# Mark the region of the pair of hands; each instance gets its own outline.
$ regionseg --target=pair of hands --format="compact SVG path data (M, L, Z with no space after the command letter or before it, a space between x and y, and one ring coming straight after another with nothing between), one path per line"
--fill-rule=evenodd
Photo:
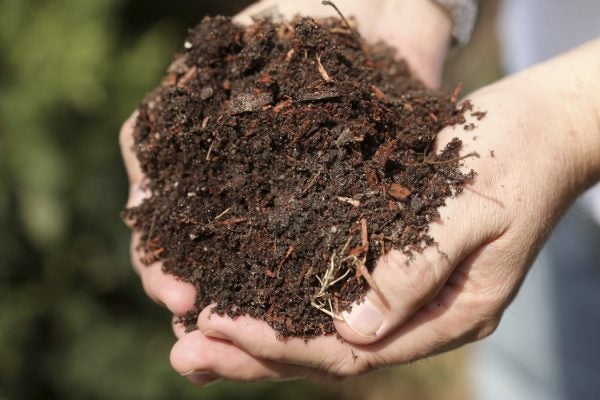
M277 340L275 332L265 323L246 317L232 319L211 314L208 307L198 317L198 330L188 333L178 324L172 325L178 340L171 351L171 362L176 371L200 386L221 378L239 381L288 379L300 377L323 380L355 375L377 368L410 362L452 349L487 336L495 329L505 308L515 295L538 250L557 219L578 194L600 176L600 161L592 149L600 149L600 123L591 116L583 117L584 111L596 113L597 109L589 106L589 98L574 90L571 83L548 85L557 72L570 71L572 60L566 57L549 65L540 67L482 89L469 97L477 109L489 112L484 119L471 121L478 127L470 133L459 127L447 128L440 133L436 146L441 148L456 135L464 141L463 153L476 152L482 157L464 159L464 170L474 169L479 174L460 196L448 200L439 221L431 225L430 233L440 246L427 249L408 264L401 252L393 251L378 261L373 276L389 304L383 305L376 294L369 292L364 303L354 306L343 322L335 321L336 330L345 339L343 343L333 336L321 337L307 341L300 339ZM430 1L376 1L346 0L342 12L356 17L363 36L370 41L382 39L393 45L427 84L437 86L450 37L451 22L443 10ZM160 263L143 266L137 249L139 233L132 234L132 261L149 296L178 316L193 308L195 297L194 287L163 273ZM134 115L123 126L119 139L131 186L128 206L139 204L148 195L143 188L143 175L132 150ZM276 3L283 14L332 15L332 10L314 2L270 0L261 2L235 17L242 23L250 22L249 16ZM552 113L559 95L570 101L561 103L561 113ZM580 51L580 59L588 57L592 50Z

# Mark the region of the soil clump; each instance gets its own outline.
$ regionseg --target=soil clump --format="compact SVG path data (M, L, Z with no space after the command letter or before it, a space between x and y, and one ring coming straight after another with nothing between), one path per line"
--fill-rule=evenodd
M235 316L246 314L266 322L281 335L307 338L335 332L332 320L362 297L373 283L370 275L378 258L393 247L409 254L434 244L427 227L439 217L438 210L449 196L456 195L475 174L459 171L461 141L455 137L439 154L432 150L437 133L444 127L465 123L464 113L471 110L470 103L457 103L458 94L430 90L414 77L405 62L396 60L391 49L382 44L366 44L343 20L300 18L287 22L258 21L248 28L236 25L227 17L206 18L192 30L160 86L141 103L134 132L135 150L152 195L139 206L124 211L124 217L136 220L135 228L142 233L141 245L146 265L160 260L165 271L197 287L196 309L182 319L189 329L194 329L198 311L215 302L214 312Z

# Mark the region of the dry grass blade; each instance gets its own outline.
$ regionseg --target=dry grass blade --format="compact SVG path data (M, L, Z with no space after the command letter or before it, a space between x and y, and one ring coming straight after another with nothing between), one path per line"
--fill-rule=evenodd
M317 55L316 58L318 70L321 75L326 82L333 82L333 80L324 67L321 61L321 59L320 55Z

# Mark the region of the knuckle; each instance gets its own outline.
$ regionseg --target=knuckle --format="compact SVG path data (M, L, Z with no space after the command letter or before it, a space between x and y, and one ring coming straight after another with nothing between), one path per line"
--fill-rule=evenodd
M433 255L431 250L438 252L434 249L427 249L421 254L417 255L417 260L411 262L405 266L406 276L406 284L409 285L410 290L420 299L425 300L430 300L436 295L440 281L437 271L438 266L435 264L439 262L440 256Z
M376 268L373 274L374 280L380 284L384 293L396 294L403 293L411 298L416 298L420 300L424 298L429 298L436 290L436 281L434 272L428 260L420 254L417 254L415 259L409 259L402 253L396 250L393 250L385 256L383 263Z

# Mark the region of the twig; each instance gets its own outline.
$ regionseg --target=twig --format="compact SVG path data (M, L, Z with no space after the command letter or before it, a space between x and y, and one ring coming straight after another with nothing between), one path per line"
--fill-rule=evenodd
M215 217L215 221L216 220L220 218L226 214L231 210L231 206L230 208L228 208L221 213L219 215Z
M286 53L285 60L286 62L290 62L291 61L293 56L295 52L295 51L293 48Z
M210 161L210 157L214 143L214 139L212 140L207 153L206 158L207 161Z
M355 207L359 207L361 206L361 202L358 200L350 198L339 196L338 195L337 200L350 204Z
M365 218L360 219L361 227L361 236L362 246L366 247L368 249L369 244L368 237L367 222Z
M432 161L434 160L424 160L424 163L431 165L436 165L452 163L458 161L471 157L481 158L480 157L480 155L476 152L472 152L468 154L461 157L456 158L448 160Z
M341 252L339 253L342 255L344 254L351 241L353 237L351 236L349 236L348 239L344 245Z
M351 273L351 269L347 269L345 273L334 279L334 275L336 268L336 253L334 250L330 259L330 264L322 278L315 274L316 279L319 281L320 287L317 293L314 294L311 299L311 305L331 317L338 320L342 320L344 319L334 312L331 301L331 294L327 292L331 287L343 280ZM352 238L350 236L339 255L343 255ZM325 298L329 306L329 311L325 307L325 300L320 301L319 299ZM342 262L346 260L347 259L343 259ZM337 308L337 302L336 304L336 310Z
M322 170L319 170L316 174L310 181L307 186L303 189L301 193L302 195L312 188L317 181L322 172Z
M323 5L333 7L340 17L344 22L350 31L354 34L356 38L360 40L360 34L351 26L349 22L339 9L332 1L324 0L322 2Z
M285 262L287 260L294 250L294 246L292 245L290 245L284 257L278 265L276 275L279 280L280 276L280 272L281 268Z
M349 268L344 274L333 281L329 284L329 286L333 286L334 285L348 276L348 275L351 271Z
M318 70L321 75L326 82L333 82L333 80L331 77L325 69L321 61L321 59L320 55L316 55Z
M450 98L450 99L452 103L456 103L463 89L463 83L461 82L459 82L456 86Z
M241 223L249 221L248 220L248 218L244 217L235 217L237 218L232 218L228 220L223 221L219 222L223 225L229 225Z
M353 32L350 30L342 28L335 27L330 29L330 32L334 34L351 35L353 35Z
M430 160L426 158L421 162L410 164L409 163L403 164L404 166L413 167L425 165L438 165L447 164L459 161L468 158L473 157L480 158L480 155L476 152L472 152L462 156L447 160L441 160L437 161L433 160Z
M343 321L344 319L340 316L336 314L332 311L328 310L323 307L323 305L317 303L313 300L312 302L311 300L311 305L324 313L329 316L337 320Z
M388 302L383 293L375 281L365 265L362 261L355 257L355 265L358 264L357 272L359 272L359 276L364 278L367 282L371 288L378 296L384 305L388 308L390 308L389 302Z
M152 235L154 230L156 219L156 214L154 214L152 220L148 235L146 241L145 245L146 249L148 249L148 245L151 239L151 235Z
M207 127L210 117L211 116L206 116L203 120L201 126L202 129L205 129Z

